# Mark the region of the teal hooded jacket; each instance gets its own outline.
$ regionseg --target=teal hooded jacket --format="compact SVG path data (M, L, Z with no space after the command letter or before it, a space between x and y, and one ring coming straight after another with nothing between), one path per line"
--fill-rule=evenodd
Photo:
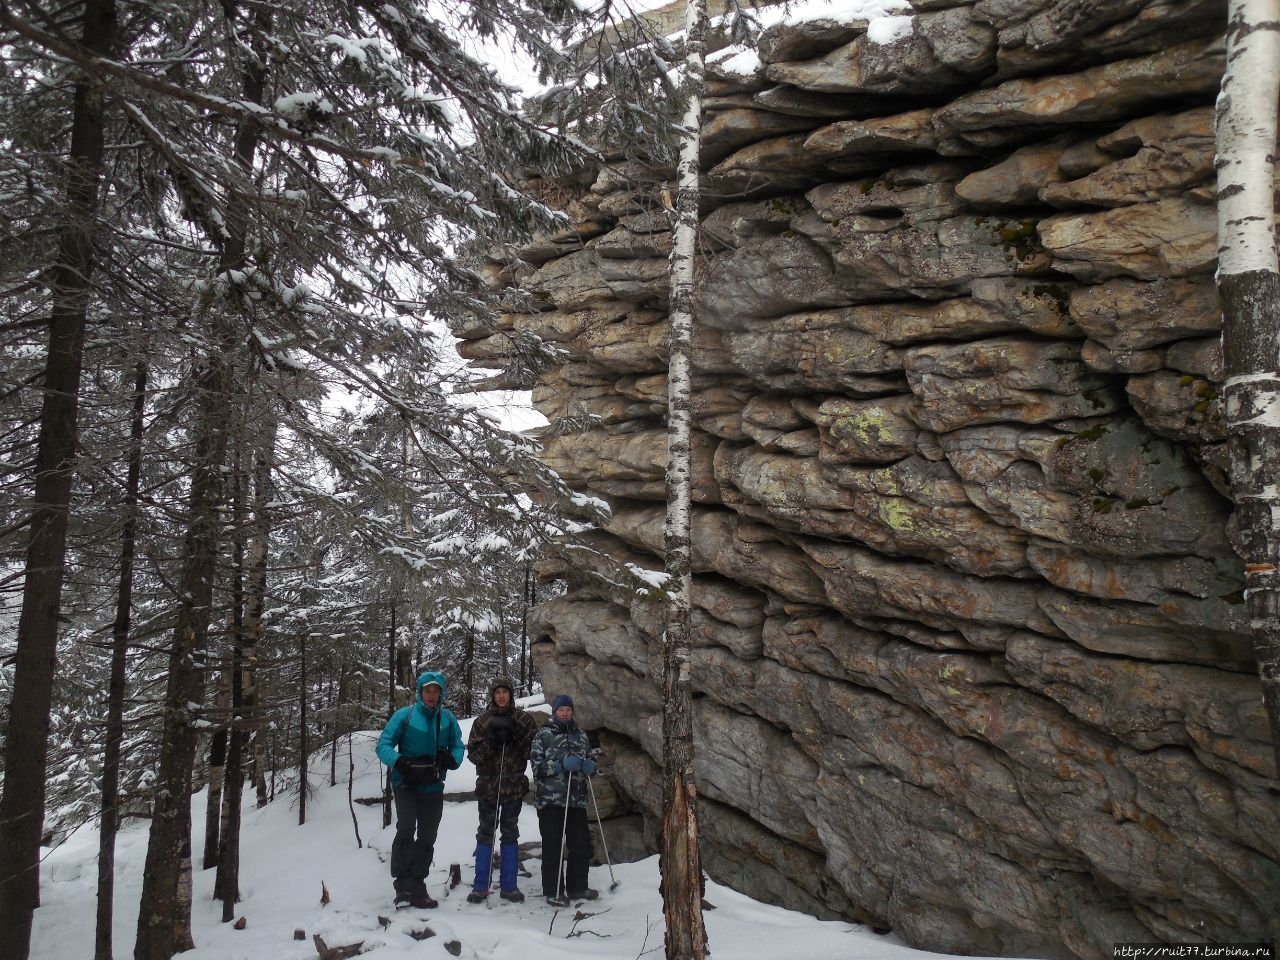
M464 745L456 716L443 706L446 680L442 673L424 672L417 678L415 704L399 709L393 714L379 737L375 752L382 763L393 769L398 757L436 757L440 751L447 751L453 760L450 769L456 769L464 757ZM440 706L431 709L422 704L421 691L429 683L436 683L441 688ZM415 788L420 793L442 792L445 770L440 769L440 782ZM392 787L402 787L404 783L400 773L392 769Z

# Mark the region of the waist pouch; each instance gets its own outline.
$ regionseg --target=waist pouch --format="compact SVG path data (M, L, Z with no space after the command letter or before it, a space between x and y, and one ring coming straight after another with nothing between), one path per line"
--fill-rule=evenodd
M429 786L440 782L439 770L434 760L429 758L406 758L407 770L403 771L406 783L411 786Z

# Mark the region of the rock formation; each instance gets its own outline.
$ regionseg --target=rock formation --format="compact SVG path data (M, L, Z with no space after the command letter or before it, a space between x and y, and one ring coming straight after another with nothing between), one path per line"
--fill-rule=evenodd
M1212 106L1223 67L1224 0L916 0L911 30L888 45L871 41L867 24L820 21L771 27L758 41L759 68L712 80L704 150L707 192L697 339L695 577L697 753L705 868L713 876L765 899L830 917L864 919L934 951L1110 957L1113 941L1221 942L1280 938L1280 788L1244 622L1219 412ZM663 513L666 218L658 198L666 172L621 162L560 189L571 224L493 269L494 284L519 284L534 306L505 315L500 330L460 330L462 353L480 367L501 370L526 334L557 344L563 362L528 387L550 421L545 456L572 486L610 503L611 517L583 540L613 562L659 570ZM536 653L548 690L570 692L611 759L606 812L630 817L629 847L653 832L659 805L661 611L653 593L629 591L559 566L571 589L536 612Z

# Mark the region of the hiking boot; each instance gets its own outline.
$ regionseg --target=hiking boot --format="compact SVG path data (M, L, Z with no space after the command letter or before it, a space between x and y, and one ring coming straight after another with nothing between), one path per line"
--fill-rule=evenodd
M424 909L431 909L439 906L438 901L434 899L428 894L426 892L414 894L411 901L411 905L415 908Z
M484 902L490 894L490 890L477 890L473 889L468 895L466 899L469 904L478 904Z
M394 904L398 907L411 905L412 897L410 892L406 890L397 890L394 899Z
M546 903L551 906L558 908L567 908L569 905L569 901L567 897L563 896L558 896L553 894L546 897Z
M599 892L593 889L588 888L575 893L571 891L568 895L569 900L578 900L593 901L599 899Z
M520 903L524 902L525 898L524 894L517 888L503 889L500 893L500 897L505 900L515 903Z

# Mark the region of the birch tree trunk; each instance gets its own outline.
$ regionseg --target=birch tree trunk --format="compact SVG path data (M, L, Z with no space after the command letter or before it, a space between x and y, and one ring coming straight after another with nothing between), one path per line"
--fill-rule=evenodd
M701 960L709 953L701 909L703 887L696 814L696 790L693 767L690 608L691 600L691 400L693 316L695 297L695 259L699 222L699 175L705 40L708 19L706 0L688 0L686 22L686 53L680 88L686 104L680 135L681 150L677 169L673 247L669 262L670 308L670 344L668 418L667 508L664 539L669 595L664 653L663 776L663 812L660 854L661 886L665 923L665 944L667 960Z
M136 367L124 507L125 513L121 536L120 572L116 610L112 630L112 652L102 778L95 942L95 960L113 960L114 854L119 821L119 779L124 728L123 717L126 682L126 664L131 621L133 570L135 555L148 370L144 362Z
M57 254L50 280L52 304L36 459L34 493L4 757L4 789L0 799L0 929L0 959L25 960L29 950L33 910L39 905L39 848L43 829L48 738L62 589L65 570L68 517L78 431L78 400L100 198L100 183L104 154L103 96L101 88L83 79L75 84L66 190ZM116 12L115 0L87 0L82 18L82 44L91 54L108 55L114 44Z
M1278 97L1280 93L1280 0L1230 0L1227 39L1227 65L1217 109L1218 223L1218 286L1223 306L1224 408L1232 440L1232 491L1236 506L1235 546L1246 566L1246 600L1277 765L1280 770L1280 286L1275 209L1275 159Z

